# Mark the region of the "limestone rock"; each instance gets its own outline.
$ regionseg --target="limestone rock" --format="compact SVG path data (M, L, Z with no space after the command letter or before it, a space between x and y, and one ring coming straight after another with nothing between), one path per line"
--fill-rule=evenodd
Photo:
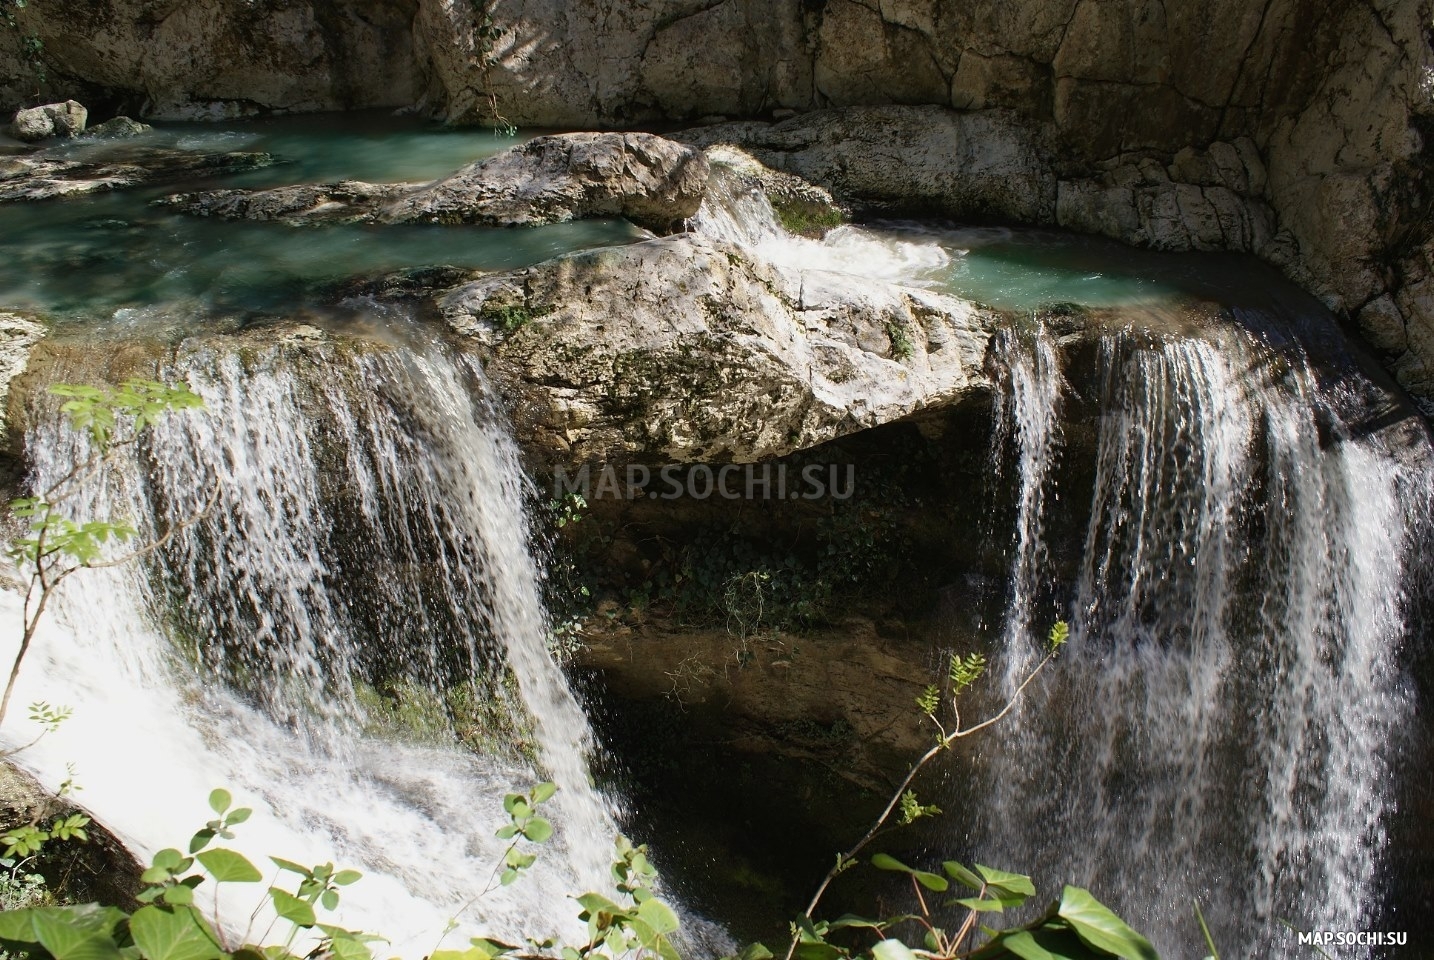
M1392 297L1386 294L1365 305L1357 316L1360 329L1373 347L1389 355L1398 356L1408 348L1409 342L1402 313Z
M62 103L55 103L17 111L11 126L11 135L24 142L35 142L55 136L72 137L84 132L88 114L86 108L76 101L72 100Z
M448 292L439 302L448 324L488 355L488 373L516 396L516 428L556 462L649 458L652 463L720 459L747 462L782 454L961 399L989 386L983 367L988 332L1000 318L950 297L817 271L784 274L729 244L690 234L567 256L523 270L487 276Z
M292 223L323 222L435 223L501 225L534 225L591 217L626 217L639 225L666 232L696 212L706 191L709 168L701 151L650 134L583 133L540 137L430 184L371 184L359 182L293 186L257 191L216 191L170 196L164 203L198 215Z
M804 178L831 190L839 199L869 202L957 217L994 217L1048 223L1054 213L1058 185L1039 131L1020 123L1015 116L998 110L964 114L938 107L875 106L811 112L780 123L734 123L689 130L675 136L699 145L733 144L747 150L764 164Z
M272 111L330 110L409 105L422 93L422 71L414 49L412 26L417 0L194 0L181 4L156 4L134 0L68 0L60 4L33 3L16 14L23 31L42 42L48 83L73 95L100 87L114 99L144 104L144 116L165 119L221 119ZM25 97L35 82L33 71L10 78L0 66L0 103L7 88Z
M381 205L419 189L413 184L372 184L360 181L345 181L333 184L295 185L262 190L231 189L172 195L158 202L197 216L260 221L278 221L296 225L306 223L352 223L372 221Z
M95 158L79 158L73 155L40 153L0 159L0 202L29 201L73 197L201 176L214 176L250 170L270 165L276 161L271 154L246 152L218 153L197 153L172 149L125 146Z
M8 448L7 427L10 383L26 369L32 348L43 338L45 331L41 324L14 314L0 312L0 451Z
M662 137L641 133L580 133L540 137L474 165L385 207L378 216L384 223L420 221L454 223L523 224L551 223L587 217L620 216L662 232L696 213L706 189L709 168L701 152Z
M151 126L124 116L119 116L89 128L86 132L86 138L109 139L124 139L136 137L152 130Z

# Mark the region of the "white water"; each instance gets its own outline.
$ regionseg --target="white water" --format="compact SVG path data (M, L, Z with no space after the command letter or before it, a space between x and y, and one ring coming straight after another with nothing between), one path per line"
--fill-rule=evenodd
M450 917L459 916L466 930L508 938L579 931L570 894L609 886L607 864L616 830L612 806L589 783L586 759L592 740L587 720L546 648L546 627L529 540L524 483L512 441L484 402L480 371L438 350L364 344L312 353L290 347L182 356L165 375L186 377L209 405L206 413L174 416L161 423L112 488L93 491L96 515L132 515L151 533L200 512L218 479L216 506L160 554L153 583L139 564L74 576L27 662L16 703L40 699L74 705L76 718L21 758L53 787L73 761L85 790L79 798L140 852L180 845L210 817L204 799L222 785L257 811L234 845L264 865L269 854L311 863L333 861L365 871L365 879L347 890L338 921L387 935L397 955L419 957L433 948ZM375 674L422 689L442 689L505 669L515 678L541 768L449 748L390 742L363 735L354 680ZM529 877L472 900L490 885L505 845L492 836L503 821L501 796L542 779L559 785L548 813L559 829ZM38 478L56 477L78 452L74 434L50 424L28 439ZM242 932L258 897L236 886L220 904L225 924ZM19 623L18 599L6 592L0 615ZM167 639L159 621L180 626L181 644Z
M910 285L928 285L935 282L932 274L952 262L952 255L934 236L911 240L852 225L838 226L819 240L789 234L783 227L764 192L744 186L735 176L719 170L711 180L706 198L691 224L695 232L742 247L775 266L798 270L820 270Z
M1086 885L1149 934L1167 957L1201 949L1191 904L1198 899L1227 956L1293 956L1293 939L1281 919L1306 929L1360 929L1376 921L1376 876L1385 844L1383 819L1391 810L1388 748L1412 715L1411 693L1394 660L1405 631L1402 599L1422 510L1434 488L1427 463L1398 458L1379 435L1321 445L1317 416L1329 418L1334 436L1347 434L1334 412L1345 398L1324 393L1301 358L1278 361L1244 335L1228 329L1207 339L1109 337L1104 341L1091 509L1072 606L1032 612L1029 597L1061 577L1040 542L1044 496L1031 490L1074 468L1051 439L1053 411L1064 388L1041 335L1007 342L1009 368L995 441L1014 438L1020 473L1017 542L1035 561L1015 560L1002 656L1028 668L1046 620L1069 615L1074 630L1067 652L1041 683L984 765L994 798L968 838L986 863L1038 870L1048 882Z

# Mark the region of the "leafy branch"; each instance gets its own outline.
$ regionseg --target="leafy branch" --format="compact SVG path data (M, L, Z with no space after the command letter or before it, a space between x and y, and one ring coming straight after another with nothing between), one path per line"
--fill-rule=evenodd
M856 863L856 858L884 829L894 812L901 810L903 823L941 812L935 807L921 807L910 787L918 774L939 755L948 750L959 740L984 730L1006 717L1015 707L1027 688L1056 657L1069 637L1069 627L1063 620L1055 624L1048 635L1045 656L1031 671L1003 707L992 716L970 727L963 727L960 710L960 696L985 673L987 664L984 655L974 653L964 657L954 654L950 657L947 674L949 686L944 699L938 686L930 685L916 701L925 717L937 726L939 735L936 743L911 766L883 810L863 836L848 850L838 855L835 863L821 881L796 926L785 959L792 960L803 940L804 926L810 927L822 898L836 877ZM938 717L943 701L950 707L953 725L949 731Z
M0 727L4 723L21 670L42 619L57 588L78 570L112 567L143 558L163 548L180 531L202 520L209 512L218 496L217 483L200 512L172 525L157 538L115 558L106 554L111 545L131 542L139 532L128 520L95 520L79 522L66 517L61 507L79 494L90 479L113 465L119 452L137 443L143 432L171 412L203 407L203 400L184 385L168 385L154 381L129 380L115 388L68 385L54 385L49 392L69 399L60 407L73 428L87 435L92 453L35 496L15 499L9 504L12 515L27 522L28 532L11 542L6 553L27 576L23 608L23 632L0 703Z

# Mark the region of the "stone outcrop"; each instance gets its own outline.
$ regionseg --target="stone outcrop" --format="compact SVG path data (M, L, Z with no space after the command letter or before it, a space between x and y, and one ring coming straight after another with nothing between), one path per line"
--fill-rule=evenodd
M872 213L904 213L1049 224L1108 236L1134 245L1172 251L1227 250L1256 253L1297 271L1295 244L1288 235L1279 235L1276 215L1263 200L1268 178L1257 148L1250 139L1182 150L1167 162L1141 154L1121 156L1093 166L1087 176L1066 178L1050 126L1032 127L1005 110L963 114L944 107L876 106L812 112L777 123L753 120L700 127L674 135L715 150L724 145L739 146L763 163L829 188L843 204Z
M11 382L23 373L28 363L31 350L44 337L44 327L36 321L13 314L0 312L0 453L9 448L7 433L9 398Z
M515 395L516 432L560 462L649 458L647 462L752 461L786 454L989 389L983 366L989 331L1000 318L947 296L812 270L784 272L750 258L740 247L688 234L566 256L520 271L482 277L447 293L438 303L450 327L476 342L488 357L487 371Z
M88 112L84 106L73 100L64 102L44 105L17 111L10 127L10 132L13 137L23 142L33 143L53 137L74 137L84 132L87 124Z
M39 152L27 155L0 157L0 202L44 200L88 195L143 185L240 172L271 165L276 160L271 154L252 152L201 153L166 148L124 146L97 156Z
M1050 222L1056 206L1057 183L1041 133L1007 112L962 113L938 107L877 106L812 112L777 123L743 122L713 125L688 131L678 135L700 145L735 144L748 151L765 164L832 190L840 199L865 206L959 217L981 217L1032 222Z
M323 185L304 185L256 191L219 191L171 196L164 202L181 210L205 216L298 223L326 222L427 223L503 225L535 225L591 217L625 217L640 225L665 233L697 211L705 192L709 170L705 156L696 149L647 133L583 133L540 137L465 168L433 184L373 184L354 182Z
M413 22L418 0L203 0L182 4L153 4L122 0L39 0L16 12L17 31L0 30L0 45L30 36L42 47L44 83L23 57L0 56L0 103L18 102L31 97L36 86L56 89L93 106L103 105L164 119L222 119L271 111L310 111L412 104L421 92L413 42Z

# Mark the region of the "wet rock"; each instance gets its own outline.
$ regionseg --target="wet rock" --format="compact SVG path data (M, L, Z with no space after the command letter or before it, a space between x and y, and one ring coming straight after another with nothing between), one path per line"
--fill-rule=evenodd
M649 462L687 462L709 459L748 462L776 456L964 398L989 386L983 366L988 337L999 316L947 296L819 271L781 271L753 259L736 246L692 234L565 256L527 269L482 277L447 293L438 304L449 325L489 356L488 372L514 394L518 432L553 462L654 458Z
M430 184L372 184L356 182L286 187L262 191L219 191L171 196L163 202L190 213L234 219L274 220L292 223L323 222L433 223L499 225L535 225L592 217L626 217L641 226L666 233L696 212L705 193L709 168L700 150L653 135L640 133L581 133L540 137Z
M374 220L380 206L412 191L414 186L406 184L372 184L359 181L345 181L332 184L286 186L265 190L219 190L173 195L157 202L193 215L235 220L274 221L296 225L306 223L354 223Z
M61 103L54 103L18 111L11 125L11 135L24 142L35 142L56 136L73 137L84 132L88 114L86 108L74 100Z
M42 153L0 159L0 202L45 200L80 196L129 188L145 184L182 180L199 176L214 176L251 170L276 163L276 157L266 153L239 152L221 153L195 153L164 148L124 147L90 158Z
M760 191L769 201L786 229L791 233L820 239L828 230L848 220L848 211L832 197L830 192L799 177L771 169L738 148L728 145L718 145L705 150L710 163L734 174L744 187Z
M124 116L118 116L88 129L85 134L87 138L104 139L126 139L139 136L152 130L151 126Z
M44 327L36 321L15 314L0 312L0 452L8 447L7 430L10 385L13 380L24 372L32 349L45 335Z

